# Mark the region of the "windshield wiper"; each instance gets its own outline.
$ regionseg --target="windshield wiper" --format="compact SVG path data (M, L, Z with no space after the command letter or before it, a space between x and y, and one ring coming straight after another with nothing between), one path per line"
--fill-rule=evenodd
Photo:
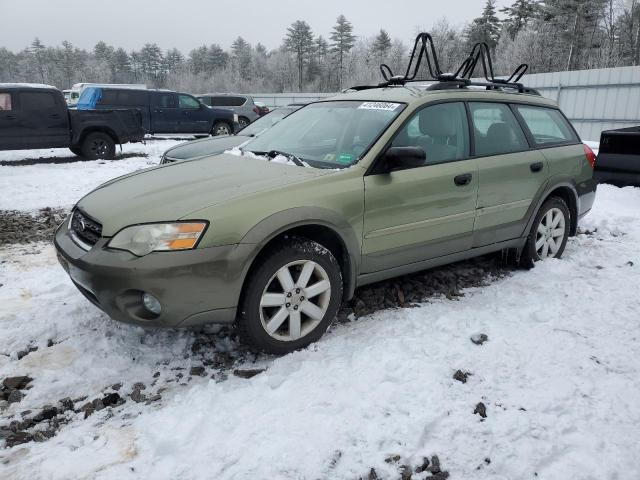
M278 150L271 150L267 152L261 151L248 151L254 154L268 157L270 159L269 161L273 160L276 156L280 155L286 157L298 166L306 167L310 166L298 157L296 155Z

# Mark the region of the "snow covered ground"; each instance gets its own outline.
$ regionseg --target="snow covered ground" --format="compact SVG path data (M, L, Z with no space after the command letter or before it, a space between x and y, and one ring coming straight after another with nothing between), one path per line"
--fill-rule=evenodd
M413 468L435 454L453 479L640 479L640 321L640 189L600 186L594 210L581 223L581 234L569 241L563 260L549 260L530 271L506 271L504 277L488 279L487 286L466 289L456 300L437 295L416 308L384 310L332 328L315 346L280 358L251 354L224 334L189 331L148 331L111 321L78 293L57 263L53 247L44 243L0 247L0 378L27 374L34 379L21 402L0 406L0 427L29 417L69 396L77 409L103 395L116 392L127 402L90 413L66 411L54 438L0 450L0 479L247 479L367 479L374 468L378 478L399 478L402 464ZM138 152L149 155L116 161L0 167L0 209L27 209L70 205L87 190L111 176L157 163L159 153L171 144L149 144ZM250 379L232 373L250 369L267 369ZM470 373L465 384L452 378L457 369ZM484 332L489 340L476 346L469 338ZM486 405L486 419L473 412L479 401ZM135 402L130 395L136 391L152 401ZM429 478L426 471L411 478ZM70 180L80 186L71 193Z

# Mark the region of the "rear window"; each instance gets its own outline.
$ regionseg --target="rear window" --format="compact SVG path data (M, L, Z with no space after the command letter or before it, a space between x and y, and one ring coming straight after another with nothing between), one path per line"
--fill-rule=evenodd
M55 96L51 93L47 92L19 92L19 102L21 110L38 110L55 108L56 106Z
M8 111L12 110L11 94L7 93L0 93L0 111Z
M216 97L210 97L210 106L230 106L235 107L244 105L247 99L245 97L227 96L218 96Z
M516 107L528 128L533 138L536 145L544 145L560 143L574 142L578 140L564 116L557 110L548 108L517 105Z

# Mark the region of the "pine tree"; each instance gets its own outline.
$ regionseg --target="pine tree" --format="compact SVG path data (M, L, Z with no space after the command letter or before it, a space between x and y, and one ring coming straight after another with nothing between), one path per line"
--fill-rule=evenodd
M382 58L386 56L388 52L391 48L392 43L391 38L387 32L382 28L379 33L375 38L372 48L376 55Z
M46 52L46 48L44 44L36 37L32 43L30 48L30 52L32 56L32 63L35 69L38 74L40 82L45 84L45 74Z
M353 34L353 26L342 14L337 17L336 24L333 28L329 38L332 40L331 49L335 56L339 67L338 88L342 89L344 62L344 57L354 46L356 37Z
M251 53L252 49L250 44L243 39L240 35L231 45L232 55L238 70L239 77L242 79L251 79Z
M467 29L466 36L468 44L473 45L479 42L483 42L487 44L491 50L494 50L500 37L501 23L496 14L496 8L495 4L496 0L487 0L481 16L474 19Z
M60 60L59 65L63 72L67 88L71 88L74 76L81 67L81 52L66 40L62 42L62 49L60 53Z
M505 14L508 18L503 22L512 40L524 28L538 14L539 8L538 1L534 0L515 0L512 6L504 7L499 11Z
M164 67L165 71L170 72L174 72L180 69L184 62L184 57L180 51L176 48L172 48L165 53L164 60Z
M314 49L314 41L311 27L305 21L299 20L288 27L286 36L283 43L285 50L292 52L295 56L297 65L298 87L298 91L302 91L304 68L309 61Z

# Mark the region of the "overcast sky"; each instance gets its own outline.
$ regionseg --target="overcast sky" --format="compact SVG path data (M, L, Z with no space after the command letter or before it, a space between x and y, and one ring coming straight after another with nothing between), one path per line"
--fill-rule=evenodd
M65 39L80 47L90 49L100 40L127 50L138 49L146 43L157 43L164 49L176 47L186 53L198 45L216 43L227 49L238 34L253 44L261 42L270 49L278 47L289 25L297 19L306 20L311 26L315 35L321 34L327 37L338 15L342 13L353 23L357 35L367 37L374 35L383 27L393 36L409 41L418 29L428 27L444 16L454 25L462 25L480 14L485 0L253 0L181 0L0 0L0 16L3 20L0 32L0 45L15 51L27 47L37 35L45 45L58 45ZM498 6L512 3L511 0L498 0Z

